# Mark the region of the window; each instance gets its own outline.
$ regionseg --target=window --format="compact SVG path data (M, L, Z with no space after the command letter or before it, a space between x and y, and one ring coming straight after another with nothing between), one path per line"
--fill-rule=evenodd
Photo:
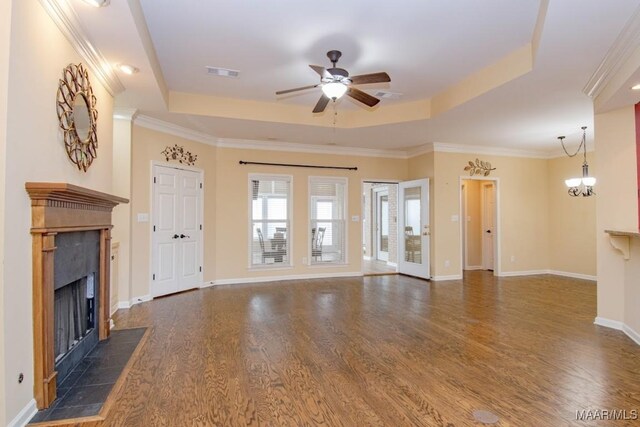
M336 263L341 264L346 262L346 190L347 178L311 177L309 187L310 209L310 226L309 230L310 244L310 264L315 265Z
M291 176L274 176L250 175L249 180L250 214L250 267L257 267L290 266L290 240L289 236L291 212Z

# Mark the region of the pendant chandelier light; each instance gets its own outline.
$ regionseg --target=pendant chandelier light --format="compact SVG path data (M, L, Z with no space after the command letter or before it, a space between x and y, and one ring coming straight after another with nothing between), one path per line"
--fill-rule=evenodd
M564 151L569 157L575 157L580 151L582 148L583 154L582 177L578 178L571 178L564 181L567 186L569 195L575 197L579 196L588 197L596 194L593 189L596 183L596 178L589 176L589 167L586 156L586 132L587 126L580 127L583 131L582 140L575 153L571 154L568 152L564 144L565 136L558 136Z

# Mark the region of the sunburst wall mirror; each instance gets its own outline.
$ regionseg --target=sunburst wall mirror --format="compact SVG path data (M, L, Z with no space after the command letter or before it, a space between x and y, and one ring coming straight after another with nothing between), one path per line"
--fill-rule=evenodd
M82 64L70 64L63 70L63 78L59 80L57 96L57 113L64 140L66 152L69 158L81 171L86 172L96 157L98 144L97 137L97 121L98 113L96 107L97 101L90 83L88 72Z

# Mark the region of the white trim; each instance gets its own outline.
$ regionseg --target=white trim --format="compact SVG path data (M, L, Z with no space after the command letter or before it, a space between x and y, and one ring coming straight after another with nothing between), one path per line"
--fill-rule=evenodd
M132 306L131 305L129 301L119 301L117 304L117 308L120 309L128 309Z
M388 266L392 267L397 268L398 264L396 262L392 262L388 261L386 262L387 266Z
M199 288L202 289L214 286L215 284L216 283L212 280L210 281L206 281L201 284Z
M372 259L372 257L364 255L363 256L363 260L366 261L371 261Z
M465 266L464 270L466 271L470 271L483 270L483 267L481 266Z
M591 281L597 281L597 276L563 271L552 270L548 270L547 273L550 274L554 275L567 277L579 279Z
M640 345L640 334L627 325L625 324L624 323L622 331L637 344Z
M135 305L153 300L153 297L149 294L145 295L144 295L137 297L132 298L129 302L129 307L131 307Z
M640 42L640 7L638 7L607 52L605 56L583 89L583 93L592 98L596 98L614 77L624 62L626 62Z
M434 146L434 144L430 143L426 144L420 146L412 147L407 150L407 158L410 158L419 156L425 154L432 153L435 151Z
M136 117L138 113L138 110L134 108L115 108L113 112L113 119L116 120L118 119L121 120L133 121Z
M264 282L285 281L302 280L315 279L332 278L355 277L363 277L363 272L342 272L340 273L329 273L309 274L297 275L275 276L270 276L246 278L224 279L216 280L213 286L256 283L255 284Z
M144 115L138 115L133 122L136 125L149 129L183 138L204 144L216 146L217 144L217 138L205 133L197 131Z
M601 317L596 317L594 320L594 324L605 327L618 330L623 330L624 323L620 321L617 321Z
M433 143L433 151L438 152L458 153L491 155L498 156L515 157L538 158L545 159L549 158L549 152L545 151L519 149L491 146L484 146L460 144L440 143Z
M435 276L431 277L431 280L434 281L445 281L458 280L462 280L463 278L464 277L460 274L456 275L440 276Z
M218 140L217 146L223 148L276 151L328 154L338 155L343 156L347 155L352 156L375 157L407 159L408 155L405 151L397 150L386 150L365 148L341 146L332 146L313 144L305 144L277 141L268 141L237 139L222 138Z
M110 315L113 315L119 308L119 302L117 302L111 306L110 311Z
M51 18L76 51L84 60L92 72L109 93L114 97L126 89L119 79L109 61L92 45L83 29L79 18L69 3L69 0L40 0L41 4Z
M27 404L7 425L7 427L21 427L25 426L38 411L36 401L35 399L31 399Z
M549 274L549 270L530 270L526 271L517 271L501 272L500 274L496 274L496 276L503 277L516 277L523 276L540 275Z
M113 320L114 319L110 319L110 330L115 328L115 324Z

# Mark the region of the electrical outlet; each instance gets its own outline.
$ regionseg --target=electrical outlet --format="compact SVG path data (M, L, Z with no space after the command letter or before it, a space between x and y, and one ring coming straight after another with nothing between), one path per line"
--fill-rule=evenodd
M516 261L516 259L515 255L511 255L510 260L512 263Z
M450 260L445 260L444 264L445 268L446 268L450 267Z

